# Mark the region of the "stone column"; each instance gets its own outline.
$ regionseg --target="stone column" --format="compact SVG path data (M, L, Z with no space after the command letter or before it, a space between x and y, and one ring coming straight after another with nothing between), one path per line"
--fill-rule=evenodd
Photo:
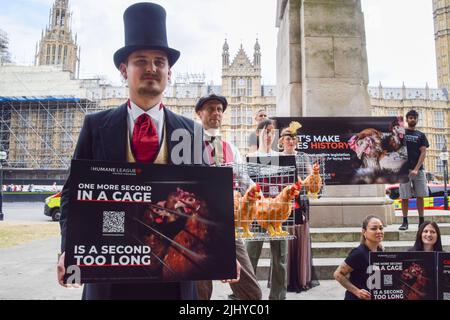
M370 116L370 100L367 92L368 70L365 37L364 18L359 0L277 0L277 26L279 26L277 52L277 116ZM373 214L380 216L387 223L392 223L393 208L391 202L385 198L384 185L364 185L360 186L328 186L325 190L325 197L311 202L311 223L312 227L341 226L359 226L366 215Z
M277 116L302 116L302 84L301 51L301 34L300 11L301 0L277 0L277 22L276 24L279 29L278 33L277 48Z

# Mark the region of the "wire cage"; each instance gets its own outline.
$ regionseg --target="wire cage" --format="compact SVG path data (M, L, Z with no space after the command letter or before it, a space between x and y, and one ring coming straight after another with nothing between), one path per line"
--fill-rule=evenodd
M289 234L288 227L295 224L293 211L295 206L295 198L300 194L300 186L297 182L296 171L295 166L277 166L252 163L243 163L241 164L232 164L234 180L234 209L236 238L238 238L248 241L285 240L294 238L294 236Z
M324 195L325 183L326 172L325 163L325 157L320 154L308 154L301 152L295 156L295 163L298 177L302 183L301 195L305 195L309 198L313 198L317 199Z

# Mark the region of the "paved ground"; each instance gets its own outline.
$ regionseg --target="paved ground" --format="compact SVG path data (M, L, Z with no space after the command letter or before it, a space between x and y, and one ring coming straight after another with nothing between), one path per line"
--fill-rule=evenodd
M0 249L0 299L81 299L81 289L68 289L60 287L57 282L55 268L59 246L59 237L54 237L43 240L39 240L8 248ZM50 218L43 215L43 203L4 203L3 208L5 215L5 221L11 221L37 223L47 222L52 223ZM320 285L308 291L297 294L289 292L286 298L292 300L303 299L307 300L342 299L345 290L336 283L336 281L321 281ZM225 300L231 292L229 285L216 281L214 285L213 299ZM269 293L266 281L261 281L261 286L263 290L263 298L267 300Z
M45 240L39 240L24 244L0 250L0 299L18 299L22 300L35 299L80 299L81 295L81 289L68 289L60 287L57 283L55 268L59 243L59 237L53 237ZM320 285L308 291L299 294L293 293L287 293L287 299L294 300L309 300L342 299L344 291L335 281L321 281ZM225 300L231 292L228 285L215 281L214 286L213 299ZM261 286L263 290L263 298L267 299L269 292L266 281L261 281Z
M45 216L44 213L44 202L3 202L4 221L35 221L48 222L52 221L51 217Z
M43 240L39 240L8 248L0 249L0 299L81 299L81 289L68 289L60 287L57 282L55 268L59 246L59 237L54 237ZM37 223L55 223L43 214L43 203L4 203L3 209L6 221L11 221ZM292 300L342 300L344 295L344 289L334 280L322 280L320 285L305 292L299 293L287 293L287 299ZM214 285L213 299L225 300L231 292L229 285L216 281ZM261 281L261 286L263 290L263 298L267 300L269 293L266 281ZM412 211L411 216L417 213Z

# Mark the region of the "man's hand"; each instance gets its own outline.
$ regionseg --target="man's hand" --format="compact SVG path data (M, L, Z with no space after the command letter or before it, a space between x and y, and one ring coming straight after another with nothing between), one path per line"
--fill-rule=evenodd
M409 176L412 177L413 177L417 176L418 172L418 170L410 170Z
M79 288L82 286L79 284L68 284L64 283L64 276L66 272L65 267L65 252L63 252L59 258L57 266L57 279L59 284L64 287L69 288Z
M222 283L227 283L231 284L239 282L240 278L241 265L240 264L238 260L236 260L236 267L237 275L236 279L233 279L221 280Z

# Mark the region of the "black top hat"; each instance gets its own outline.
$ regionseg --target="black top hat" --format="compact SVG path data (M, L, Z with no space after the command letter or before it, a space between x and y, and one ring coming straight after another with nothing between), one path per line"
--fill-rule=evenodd
M180 56L180 52L174 49L168 47L166 29L166 13L164 8L157 4L151 3L136 3L126 9L123 16L124 21L125 41L125 46L114 53L114 62L116 67L119 68L120 64L125 61L130 54L137 50L148 49L159 50L163 51L167 54L169 65L173 66Z
M223 108L223 112L225 112L226 109L228 104L227 99L223 96L214 94L210 94L210 95L202 97L199 99L195 107L195 112L198 112L203 106L207 101L216 100L222 103Z

